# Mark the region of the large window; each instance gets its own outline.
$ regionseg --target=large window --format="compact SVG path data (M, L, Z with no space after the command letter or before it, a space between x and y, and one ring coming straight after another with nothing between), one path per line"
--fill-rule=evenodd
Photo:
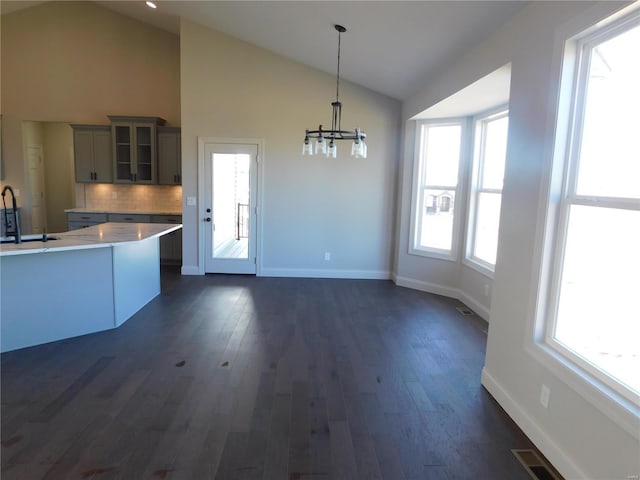
M573 116L565 163L564 181L558 213L554 268L551 285L546 342L562 355L589 375L598 379L620 394L640 405L640 310L636 304L640 290L640 135L640 63L637 58L640 41L640 14L636 14L597 30L577 43L578 60L574 93Z
M441 123L418 122L417 126L416 163L414 171L414 188L411 229L412 238L409 252L455 260L456 252L458 224L457 217L458 188L462 148L463 122Z
M490 274L494 271L496 261L502 191L506 153L508 122L508 111L502 110L476 118L474 124L474 131L475 143L470 195L469 200L469 216L467 236L466 260L481 270Z

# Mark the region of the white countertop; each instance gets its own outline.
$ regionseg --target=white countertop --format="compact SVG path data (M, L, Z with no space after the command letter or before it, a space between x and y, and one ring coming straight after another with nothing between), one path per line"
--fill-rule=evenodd
M139 241L164 235L181 228L182 224L138 223L118 223L111 222L67 232L47 234L57 240L25 242L20 244L12 243L0 244L0 256L17 255L82 249L112 247L120 244Z

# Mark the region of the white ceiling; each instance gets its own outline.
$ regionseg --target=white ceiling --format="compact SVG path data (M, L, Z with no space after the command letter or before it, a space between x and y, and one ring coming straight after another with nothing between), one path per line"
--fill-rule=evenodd
M179 17L214 29L329 73L335 74L337 58L337 33L332 26L337 23L345 26L347 31L342 37L341 77L397 99L405 99L421 87L423 83L458 57L488 36L524 6L525 1L402 1L398 0L358 1L156 1L158 8L154 10L147 7L142 0L124 1L95 1L100 5L175 33L179 31ZM42 2L12 1L3 0L0 4L3 13Z

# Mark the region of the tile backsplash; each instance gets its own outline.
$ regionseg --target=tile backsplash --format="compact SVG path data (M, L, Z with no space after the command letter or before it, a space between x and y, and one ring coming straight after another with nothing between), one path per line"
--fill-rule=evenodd
M134 210L181 211L182 199L182 186L141 185L97 184L76 184L76 207L93 209Z

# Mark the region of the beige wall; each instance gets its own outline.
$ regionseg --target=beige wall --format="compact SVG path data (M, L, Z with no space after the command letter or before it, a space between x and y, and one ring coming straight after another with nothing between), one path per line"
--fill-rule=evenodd
M181 81L183 182L184 196L198 197L198 137L264 138L265 152L261 162L262 176L260 210L262 214L262 250L258 260L263 275L388 277L392 264L392 245L400 111L400 102L346 82L340 84L344 128L362 127L368 134L369 159L350 158L350 142L340 142L338 158L302 157L301 150L305 128L317 128L318 124L330 125L331 103L335 97L335 76L321 72L184 20L181 25ZM204 207L183 206L183 272L196 273L201 269L199 234ZM324 262L324 251L332 252L332 262Z
M67 230L67 219L64 210L73 207L75 203L74 187L75 181L73 149L73 133L71 128L68 124L59 122L44 122L43 126L44 130L44 155L47 226L47 232L62 232Z
M1 42L3 138L4 184L11 184L21 190L20 206L28 206L22 148L21 124L22 120L108 124L108 114L161 116L174 125L180 125L180 76L179 37L131 19L89 2L59 2L55 1L1 16Z

